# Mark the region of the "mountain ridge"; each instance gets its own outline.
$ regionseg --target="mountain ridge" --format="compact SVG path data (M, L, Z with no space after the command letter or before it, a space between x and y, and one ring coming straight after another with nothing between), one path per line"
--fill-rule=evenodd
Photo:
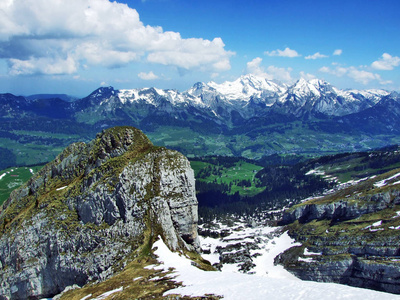
M99 87L86 97L73 101L72 107L78 110L85 107L84 103L94 105L101 105L104 101L112 99L119 100L122 105L130 103L147 104L159 107L161 98L173 105L187 105L197 108L210 109L218 114L215 109L216 103L221 104L243 110L252 102L262 103L265 109L278 104L281 108L289 103L300 109L306 109L308 105L314 107L315 112L337 116L357 112L378 103L382 97L390 95L389 91L381 90L341 90L334 87L324 80L314 79L306 81L303 77L292 85L285 84L248 74L240 77L234 81L228 81L218 84L212 81L208 83L198 82L183 93L173 89L159 89L154 87L116 90L112 87ZM39 98L25 97L31 101L49 99L49 97ZM336 109L329 109L321 105L322 100L326 105L334 105Z
M221 84L213 83L197 83L185 92L153 88L124 89L118 90L111 87L100 87L87 96L70 103L59 99L45 99L29 100L9 94L1 94L0 109L0 137L4 138L3 148L13 145L14 163L0 162L4 167L17 165L22 153L39 151L37 143L67 146L71 140L65 141L71 134L80 136L85 141L92 139L97 132L109 127L127 125L140 128L161 145L180 151L186 155L231 155L257 158L275 153L296 153L304 155L311 155L354 150L367 150L400 143L400 111L394 108L399 100L397 93L380 90L339 90L323 80L300 80L293 85L288 86L251 75L246 75L234 81ZM38 163L37 159L33 161L27 153L27 164ZM61 134L59 138L48 137L50 133ZM32 146L21 148L20 144L25 144L32 141ZM211 140L220 140L219 146L213 146ZM56 157L54 151L50 151L50 158ZM372 116L375 122L368 119L367 115ZM385 115L380 115L379 111L384 111Z

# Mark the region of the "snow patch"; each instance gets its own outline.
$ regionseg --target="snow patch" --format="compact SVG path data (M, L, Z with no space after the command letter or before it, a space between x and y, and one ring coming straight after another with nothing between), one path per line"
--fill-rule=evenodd
M313 258L312 257L306 258L299 257L298 260L298 261L303 262L307 262L308 263L313 262Z
M307 249L309 248L305 248L304 251L304 255L308 256L311 255L315 255L319 256L323 254L319 252L312 252Z
M286 278L269 277L236 273L229 271L205 271L198 269L192 265L190 261L182 255L171 252L160 238L154 245L156 248L155 253L162 264L156 268L162 269L175 268L176 282L182 282L183 286L168 291L163 295L178 294L192 296L201 296L207 294L211 294L223 296L226 300L233 299L245 299L249 300L256 299L284 300L301 299L313 300L328 299L344 299L361 300L378 299L382 300L387 299L398 299L400 298L396 295L331 283L321 283L306 281L302 281L298 279L294 280ZM284 236L282 245L286 244L288 238Z
M382 225L382 220L378 221L370 225L363 228L364 229L369 229L371 231L376 231L379 229L370 229L373 227L378 227ZM384 230L382 229L384 228L380 229L378 230Z
M120 292L123 290L123 287L120 287L120 288L112 290L102 294L99 296L91 300L101 300L105 299L111 295L115 293ZM83 299L89 299L84 297Z
M380 188L378 187L382 187L388 184L387 183L387 182L396 178L400 176L400 173L398 173L388 178L375 183L374 186ZM396 184L400 183L400 181L396 182L392 184Z
M373 227L378 227L382 225L382 220L381 220L379 221L378 221L372 224Z
M314 169L309 171L304 175L318 175L322 176L326 174L325 173L323 170L316 169Z

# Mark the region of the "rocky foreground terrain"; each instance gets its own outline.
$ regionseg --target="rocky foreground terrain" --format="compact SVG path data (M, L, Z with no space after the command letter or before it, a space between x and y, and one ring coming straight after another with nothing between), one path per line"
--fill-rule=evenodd
M188 160L177 152L154 146L142 132L132 127L118 127L104 130L90 143L75 143L68 147L52 162L47 165L23 186L13 192L0 210L0 299L37 299L54 296L70 285L83 285L90 281L105 280L124 268L132 260L150 252L154 239L161 236L165 244L172 250L193 251L199 248L197 232L197 201L195 195L194 176Z
M334 282L400 294L400 246L399 242L400 232L400 170L398 169L381 175L363 179L359 183L326 196L310 200L294 206L284 213L281 223L289 231L289 235L303 245L291 248L279 256L276 261L284 265L286 269L302 279L326 282ZM317 254L312 256L306 256L307 250Z
M69 146L54 160L37 173L24 185L13 192L0 209L0 299L40 299L46 297L57 299L134 299L138 298L175 299L237 299L245 296L249 299L321 299L351 298L356 299L398 299L400 283L400 248L399 244L400 216L400 169L360 180L352 185L333 190L327 195L302 202L284 211L279 225L263 216L257 219L229 217L225 220L201 225L198 232L197 200L195 195L194 174L187 159L178 152L154 146L142 132L132 127L116 127L102 131L91 143L76 143ZM334 284L332 282L381 291L385 293ZM299 280L331 282L323 285Z

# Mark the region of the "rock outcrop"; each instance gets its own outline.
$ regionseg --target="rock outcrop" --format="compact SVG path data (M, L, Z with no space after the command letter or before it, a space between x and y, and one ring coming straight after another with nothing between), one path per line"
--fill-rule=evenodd
M103 280L122 269L127 261L149 250L155 238L160 235L171 250L196 250L200 247L197 235L197 201L195 195L194 174L187 159L178 152L154 146L142 132L132 127L117 127L102 131L90 144L78 143L70 145L52 162L48 164L25 185L13 192L0 210L0 299L36 299L53 296L72 284L83 285L90 281Z
M289 224L297 220L301 223L309 222L315 220L329 219L335 221L341 220L340 221L353 219L365 214L377 212L400 203L400 191L396 189L381 193L370 195L366 195L352 200L354 201L348 201L345 199L340 199L337 201L321 203L314 203L296 206L289 210L285 211L282 217L281 224Z
M281 263L291 272L302 279L326 282L335 282L393 293L400 294L400 247L399 243L400 229L400 189L398 180L399 170L395 170L389 173L373 178L330 195L293 206L284 213L281 223L288 224L289 235L304 245L291 248L276 258L276 263Z

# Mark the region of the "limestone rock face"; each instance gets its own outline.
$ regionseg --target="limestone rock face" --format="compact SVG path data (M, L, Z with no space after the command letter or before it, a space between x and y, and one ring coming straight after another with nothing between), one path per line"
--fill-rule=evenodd
M82 285L91 280L103 280L122 269L128 259L136 256L159 235L172 250L197 250L199 246L197 231L197 201L195 195L194 174L187 159L178 152L153 146L143 133L133 127L118 127L103 131L89 144L77 143L68 147L52 162L47 165L24 186L13 192L0 210L0 299L20 299L50 297L62 291L65 287L75 284Z
M283 264L285 268L303 280L311 280L325 282L335 282L359 287L400 294L400 267L399 263L400 249L399 240L400 218L400 189L397 183L397 176L393 176L394 171L388 175L383 174L384 182L389 181L384 186L376 183L379 179L371 179L359 185L327 196L315 201L301 203L287 210L283 215L281 224L287 224L288 234L303 245L299 247L293 247L276 257L276 262Z
M400 204L400 190L391 190L387 192L364 196L354 203L350 203L347 201L342 199L334 202L319 204L309 204L298 206L294 209L285 211L282 217L281 224L289 224L297 220L303 224L312 220L328 219L335 220L346 220L353 219L362 215L383 210L391 206Z

